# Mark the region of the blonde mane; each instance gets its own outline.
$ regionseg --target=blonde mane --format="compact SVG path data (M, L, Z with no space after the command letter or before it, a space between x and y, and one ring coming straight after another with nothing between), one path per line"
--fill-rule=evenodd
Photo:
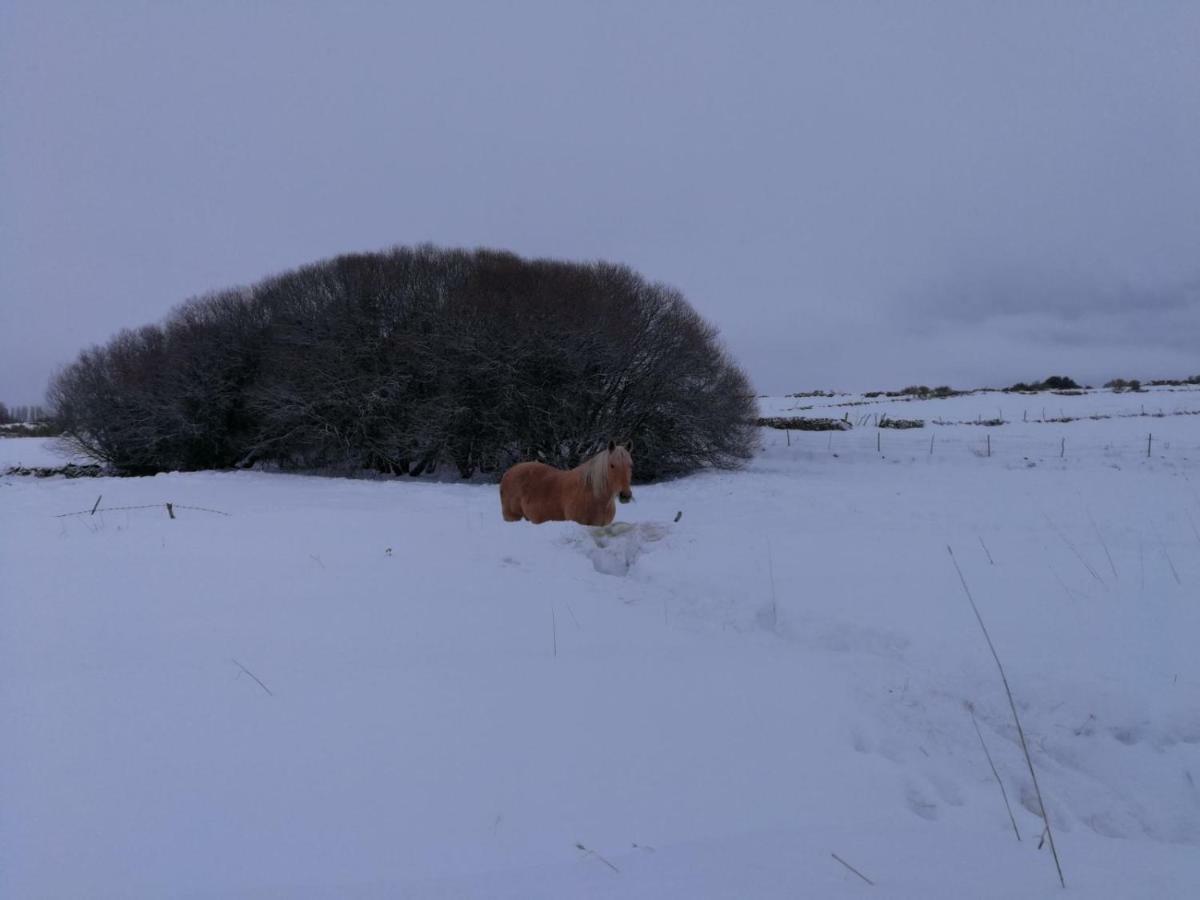
M609 478L609 470L610 456L612 461L620 465L632 465L632 459L628 451L622 446L617 445L611 452L607 449L601 451L581 465L583 481L596 497L602 497L611 494Z

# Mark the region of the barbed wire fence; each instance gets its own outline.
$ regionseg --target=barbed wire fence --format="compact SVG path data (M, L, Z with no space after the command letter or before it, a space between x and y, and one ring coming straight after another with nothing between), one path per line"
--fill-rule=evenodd
M784 443L792 452L813 453L823 450L835 456L847 453L865 453L890 459L899 457L948 458L964 452L980 458L995 458L1010 462L1014 459L1035 462L1064 459L1084 459L1115 462L1122 460L1161 458L1179 460L1200 459L1200 443L1173 432L1146 431L1139 435L1129 433L1101 439L1094 435L1085 436L1056 432L1041 436L1026 432L1013 434L1001 427L965 430L950 422L927 421L919 425L876 425L870 423L864 427L825 427L821 421L816 428L809 421L796 425L794 420L760 420L760 425L770 432L783 432ZM825 431L821 436L811 435L811 431Z
M78 516L91 516L97 513L149 509L165 509L171 519L175 518L175 510L185 510L198 511L230 517L231 513L210 508L169 502L135 505L102 507L99 505L102 495L91 509L54 515L58 518L62 518Z

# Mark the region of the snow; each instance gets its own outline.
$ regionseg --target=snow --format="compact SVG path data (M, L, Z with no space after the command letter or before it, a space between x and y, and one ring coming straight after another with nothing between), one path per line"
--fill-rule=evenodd
M0 436L0 475L12 467L59 467L69 463L82 464L94 462L88 458L71 452L63 447L58 439L46 438L20 438Z
M257 472L175 474L125 479L0 477L0 897L864 897L1060 897L1001 680L946 549L951 546L1009 675L1072 896L1190 898L1200 880L1200 415L1200 391L1153 390L1142 394L986 395L863 406L861 397L764 399L765 414L927 418L927 428L893 431L865 426L839 433L761 430L762 450L744 470L639 486L611 529L503 523L494 485L351 480ZM49 441L0 440L0 468L55 457ZM965 704L970 704L1012 804L1022 840L1018 843ZM1043 403L1051 415L1117 415L1065 423L1037 422ZM931 425L992 417L998 404L1009 425ZM876 883L873 889L830 856L835 853Z

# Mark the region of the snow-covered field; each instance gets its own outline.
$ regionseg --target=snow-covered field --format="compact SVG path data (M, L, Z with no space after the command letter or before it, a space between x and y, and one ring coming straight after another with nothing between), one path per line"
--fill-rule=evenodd
M863 397L764 399L763 414L928 419L925 429L761 433L763 449L745 469L641 487L606 534L573 525L504 524L494 486L333 479L252 472L177 474L135 479L0 479L0 897L492 898L1058 897L1061 893L1002 684L946 548L951 545L1009 675L1072 897L1193 898L1200 880L1200 414L1198 389L1133 394L1000 395L857 406ZM52 462L49 441L0 439L0 468ZM969 703L1013 808L1019 843L967 707ZM1051 424L1037 419L1094 414L1116 417ZM932 425L998 417L1006 426Z

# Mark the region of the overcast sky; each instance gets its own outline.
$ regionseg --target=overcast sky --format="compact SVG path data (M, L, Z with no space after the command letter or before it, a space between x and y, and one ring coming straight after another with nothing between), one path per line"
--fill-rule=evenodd
M156 321L187 298L339 253L420 242L508 248L524 255L619 261L680 288L715 326L761 391L1012 383L1059 372L1090 381L1200 373L1200 3L734 3L433 3L68 3L0 2L0 401L37 403L54 368L123 327Z

